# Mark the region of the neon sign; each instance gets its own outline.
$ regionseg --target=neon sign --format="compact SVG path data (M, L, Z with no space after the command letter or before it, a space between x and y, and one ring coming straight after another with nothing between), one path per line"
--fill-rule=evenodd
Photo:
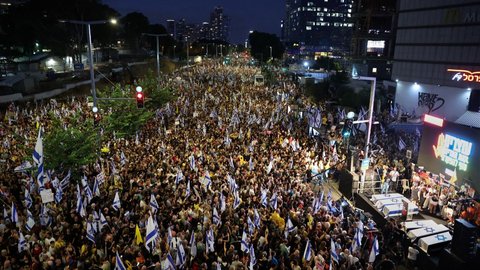
M437 145L433 145L433 147L435 158L440 159L447 164L457 168L462 171L467 171L469 162L469 158L472 152L473 145L472 142L467 141L454 136L449 134L440 133L437 140Z
M453 81L457 81L476 82L480 82L480 71L472 71L460 69L447 69L448 72L457 72L453 75L452 79Z

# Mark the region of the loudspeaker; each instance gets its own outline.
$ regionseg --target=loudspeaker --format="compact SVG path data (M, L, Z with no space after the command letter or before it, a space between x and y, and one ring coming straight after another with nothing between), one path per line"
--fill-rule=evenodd
M352 190L353 176L348 170L344 169L340 172L339 179L339 190L343 195L344 197L348 198L348 199L352 197Z
M467 109L469 111L476 112L480 112L480 90L478 89L474 89L476 90L471 90L470 96Z
M463 219L456 219L455 221L453 238L452 239L452 252L457 256L466 261L472 261L476 256L475 252L476 238L477 230L476 226Z

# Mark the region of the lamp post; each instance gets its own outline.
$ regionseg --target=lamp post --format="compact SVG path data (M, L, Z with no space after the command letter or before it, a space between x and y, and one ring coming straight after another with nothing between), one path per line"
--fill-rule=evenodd
M375 100L376 78L376 77L354 76L351 78L358 80L362 80L371 81L370 101L369 102L369 114L367 132L367 136L365 148L365 159L369 159L369 150L371 134L371 130L373 122L374 98ZM366 170L364 173L362 170L361 183L360 189L362 193L363 192Z
M188 37L189 36L185 37L186 45L187 48L186 49L187 67L189 64L189 46L188 41Z
M146 33L142 33L142 35L149 36L157 37L156 38L156 53L157 71L157 78L160 78L160 65L159 48L159 37L168 36L170 35L168 34L156 34Z
M59 20L60 22L67 23L86 25L87 27L88 50L90 75L91 83L91 88L93 99L93 107L98 109L97 105L97 101L96 90L94 74L93 55L92 47L91 30L91 25L104 24L108 23L109 22L112 24L116 24L118 20L114 19L109 20L88 21L70 20Z
M270 52L270 59L273 59L272 52L272 46L269 46Z

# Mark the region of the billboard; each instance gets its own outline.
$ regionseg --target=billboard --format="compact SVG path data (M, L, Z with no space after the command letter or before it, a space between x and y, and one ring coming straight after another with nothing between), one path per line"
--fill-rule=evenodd
M480 129L461 125L446 121L434 124L430 123L426 120L424 123L423 131L418 161L418 165L423 167L434 174L441 174L445 175L447 179L459 186L465 183L469 184L475 189L477 193L480 192Z

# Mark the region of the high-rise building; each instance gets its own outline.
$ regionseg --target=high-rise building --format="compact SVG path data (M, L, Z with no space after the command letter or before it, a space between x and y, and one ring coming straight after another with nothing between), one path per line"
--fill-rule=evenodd
M176 24L176 32L175 39L178 40L184 40L186 33L187 24L185 19L180 19Z
M350 46L353 24L351 18L353 0L286 0L286 16L283 24L284 28L283 35L288 47L297 47L310 52L316 52L320 51L327 52L348 52Z
M229 17L224 14L223 12L223 8L221 7L215 7L211 14L210 15L210 28L211 34L210 32L211 39L222 41L228 41L229 31Z
M352 66L358 74L362 76L374 76L378 79L383 79L390 80L395 41L396 13L396 6L397 0L358 0L353 2L353 12L352 16L354 24L351 47Z
M176 38L176 27L175 20L171 19L167 19L166 24L166 28L167 32L173 37Z

